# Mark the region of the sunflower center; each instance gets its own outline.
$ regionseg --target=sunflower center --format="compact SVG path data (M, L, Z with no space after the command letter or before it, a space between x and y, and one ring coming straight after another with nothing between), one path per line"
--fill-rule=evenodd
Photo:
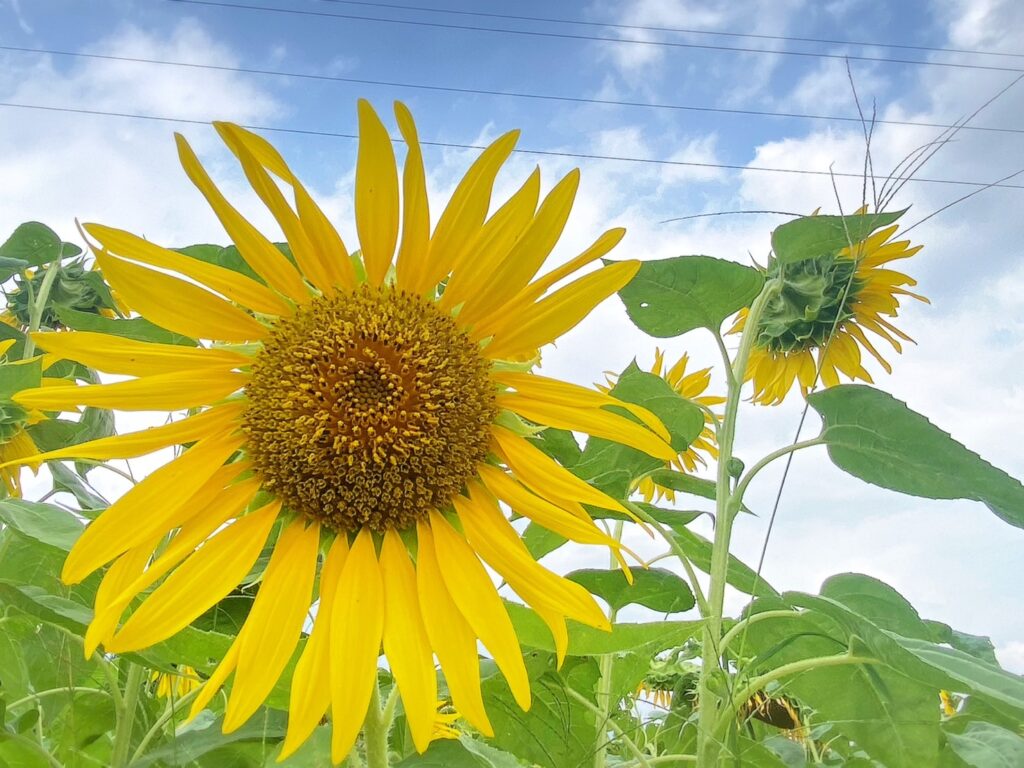
M249 451L265 487L280 496L288 507L338 531L355 531L366 525L376 531L407 528L433 510L444 507L475 473L477 464L487 456L491 423L496 413L494 387L489 377L490 364L452 318L426 300L388 288L374 289L365 286L355 291L313 300L277 324L254 361L243 427L249 438Z
M769 279L783 275L782 289L771 299L762 312L757 339L757 345L773 352L790 352L823 346L833 329L854 315L851 306L865 283L855 276L857 263L854 259L836 254L826 254L817 257L783 265L773 262L768 271Z

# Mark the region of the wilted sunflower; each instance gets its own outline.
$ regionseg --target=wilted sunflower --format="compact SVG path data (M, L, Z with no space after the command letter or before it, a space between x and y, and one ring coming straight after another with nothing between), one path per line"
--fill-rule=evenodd
M711 367L687 373L688 354L684 353L672 367L665 371L664 351L656 347L654 363L650 369L651 373L664 379L679 395L706 408L725 403L726 397L703 395L710 384ZM707 466L702 453L716 460L718 455L715 433L715 420L709 411L704 410L705 427L696 439L670 462L670 466L684 472L694 472L698 465ZM646 502L659 501L664 498L675 503L675 490L658 485L646 476L638 483L637 488ZM607 384L597 384L600 391L609 392L616 382L615 374L607 374Z
M915 279L888 267L890 262L914 256L923 246L911 246L910 240L892 240L898 228L897 224L878 230L852 247L785 265L783 290L764 307L745 379L754 383L754 402L773 406L782 402L796 381L805 395L814 387L820 366L820 379L827 388L839 384L841 373L851 380L873 381L862 363L862 347L890 374L892 366L873 345L865 330L887 341L897 353L902 353L902 341L914 342L887 319L897 317L902 295L926 302L926 298L905 288L916 285ZM730 333L742 333L749 310L743 309ZM770 278L780 275L779 262L772 262L766 275Z
M368 103L360 100L354 215L362 259L355 260L321 210L269 142L235 125L215 126L286 236L293 261L254 228L220 193L182 136L176 138L183 168L213 209L259 281L100 224L85 225L104 274L129 307L160 326L213 344L195 349L85 332L38 334L37 343L102 371L136 377L119 383L25 391L19 402L56 411L84 405L130 410L196 410L183 421L44 454L44 459L129 457L185 442L193 446L140 482L87 527L66 560L62 578L72 584L112 561L100 586L85 648L120 653L149 646L184 628L246 578L269 537L276 539L253 606L235 641L193 704L197 713L234 672L223 728L234 731L262 704L294 652L312 601L319 557L323 555L316 620L295 667L283 757L299 747L330 707L333 719L332 755L339 762L351 749L371 699L381 645L398 686L417 749L426 749L436 722L436 653L457 711L482 733L493 733L481 696L477 641L487 647L521 707L530 705L530 687L516 632L481 558L549 625L560 657L567 647L566 617L606 629L609 623L590 593L535 563L498 503L574 541L608 546L621 560L620 545L594 524L582 504L624 512L621 504L572 475L525 438L524 421L608 437L668 460L675 456L663 426L645 409L627 405L639 422L605 409L624 404L604 394L527 372L539 348L561 336L636 274L637 261L608 265L555 289L554 285L607 253L624 234L613 228L565 265L534 279L563 231L580 178L574 169L539 203L539 171L488 218L493 180L517 141L517 131L501 136L471 165L431 233L422 156L413 120L404 105L395 104L396 121L408 147L401 184L401 238L398 172L389 133ZM122 625L120 617L134 597L163 580ZM294 209L281 190L294 193Z

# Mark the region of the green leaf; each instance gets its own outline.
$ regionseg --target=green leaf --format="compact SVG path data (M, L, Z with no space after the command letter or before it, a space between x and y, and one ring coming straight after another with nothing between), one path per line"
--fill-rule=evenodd
M10 400L11 396L22 390L40 386L42 373L41 358L30 362L5 364L0 366L0 400Z
M649 474L649 479L656 484L665 488L711 500L716 500L716 485L714 481L670 469L659 469Z
M706 256L694 255L642 262L639 272L619 293L634 324L647 334L659 338L674 337L701 327L717 332L725 319L740 309L748 306L761 290L764 280L761 271L730 261Z
M526 527L522 536L522 540L532 557L536 560L564 545L569 540L564 537L538 524L531 522Z
M838 601L884 630L908 637L930 639L931 631L910 603L893 588L877 579L861 574L847 573L830 577L823 583L820 595Z
M522 764L514 756L464 734L459 740L435 740L424 754L413 754L396 764L396 768L522 768Z
M143 318L121 319L112 319L100 315L62 307L55 307L54 310L61 323L74 330L100 332L136 340L190 346L197 345L194 340L167 330Z
M775 258L786 264L832 253L862 240L876 230L895 222L905 213L905 209L900 211L844 216L818 216L802 217L779 226L772 233L772 246Z
M190 257L238 272L264 285L265 281L244 259L235 245L223 246L212 244L196 244L173 250Z
M84 525L70 512L57 506L18 499L7 499L0 502L0 519L20 534L40 542L67 552L84 530Z
M92 618L92 612L87 608L73 601L51 594L40 588L32 585L22 585L5 580L0 580L0 602L17 608L25 613L52 624L68 629L77 634L83 634L86 626Z
M262 715L254 717L246 724L229 734L221 733L222 724L220 718L199 718L178 731L170 742L163 746L149 750L140 758L132 762L133 768L147 768L151 766L171 766L176 767L193 766L200 757L232 745L243 744L247 742L272 745L283 738L285 734L284 714L263 710ZM222 759L216 765L239 765Z
M946 737L954 752L966 763L974 768L1018 768L1024 764L1024 738L1013 732L985 722L973 722L967 725L962 734L947 733Z
M568 655L585 657L626 652L642 648L657 648L653 653L681 644L701 631L703 623L699 621L664 621L644 623L614 623L611 632L606 632L569 621ZM536 613L522 605L506 602L506 607L521 642L524 646L554 652L554 645L550 632Z
M97 493L76 473L60 462L49 462L47 466L53 479L53 487L55 491L67 492L73 495L83 511L88 511L89 518L95 516L97 510L105 509L110 503Z
M756 572L730 553L726 575L727 583L743 593L761 597L771 597L779 595L763 577L758 578ZM673 537L680 548L695 567L706 573L710 573L712 548L712 541L682 526L673 528Z
M593 594L605 600L613 609L618 610L630 604L637 604L662 613L674 613L686 611L694 607L695 598L687 582L671 571L659 568L641 569L633 569L633 584L629 584L621 570L580 569L567 574L566 578L581 585Z
M807 401L822 417L824 426L820 437L826 442L831 459L839 468L869 483L911 495L936 499L970 499L983 502L998 516L1016 527L1024 527L1024 485L986 461L891 395L864 385L840 385L809 395Z
M73 243L63 242L53 230L39 222L27 222L18 226L13 233L0 247L0 257L22 260L30 266L40 266L60 258L71 258L81 253L81 248Z

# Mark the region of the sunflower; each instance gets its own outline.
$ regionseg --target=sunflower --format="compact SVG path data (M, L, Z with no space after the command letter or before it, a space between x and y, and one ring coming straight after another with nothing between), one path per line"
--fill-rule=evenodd
M178 667L176 673L166 673L155 670L150 674L150 683L156 683L156 695L161 698L176 699L181 698L199 688L200 684L198 676L195 669L185 665Z
M874 383L862 363L862 349L874 357L888 374L892 366L875 347L865 330L886 341L898 353L902 352L902 341L914 342L888 319L897 317L902 295L926 302L926 298L907 289L917 282L906 274L889 268L890 262L911 257L922 248L904 240L893 240L898 225L883 228L857 243L833 253L782 266L774 260L767 269L768 278L783 276L783 291L765 306L745 377L754 384L754 401L766 405L781 404L796 382L805 396L815 385L819 376L825 387L838 385L841 374L851 379ZM749 310L743 309L730 333L743 331Z
M625 513L624 506L559 466L526 437L545 426L584 432L622 442L666 460L674 458L666 430L651 412L589 389L532 374L529 361L633 277L639 262L617 262L555 286L616 246L625 231L610 229L571 261L535 279L565 226L580 178L574 169L539 204L539 170L488 218L494 179L516 143L518 131L502 135L474 161L431 232L421 150L412 116L399 102L394 113L408 149L400 181L391 139L369 102L360 101L354 220L361 249L357 259L277 151L261 137L228 123L214 125L287 238L287 254L265 237L225 199L182 136L176 141L182 165L260 280L164 248L124 231L97 224L84 225L104 275L132 310L171 331L208 343L195 348L139 341L93 332L38 333L38 344L104 372L134 377L117 383L29 390L17 397L23 405L61 411L85 405L126 410L189 410L190 416L170 424L42 454L38 459L131 457L185 442L192 446L131 489L87 527L66 560L61 578L74 584L108 563L86 638L86 651L127 652L154 644L184 628L245 579L267 543L272 551L250 612L237 637L196 698L192 711L199 712L234 674L223 725L227 733L240 727L264 701L295 652L318 584L318 609L292 674L288 729L282 756L294 753L330 709L333 759L339 763L351 750L373 695L381 646L398 686L417 750L427 748L436 724L436 653L456 710L480 732L493 734L480 691L478 641L486 647L523 709L530 705L530 685L515 629L483 560L548 624L561 660L567 648L566 618L608 630L608 620L589 592L534 562L500 504L576 542L608 546L624 566L621 545L596 525L582 504ZM136 596L161 582L122 623L122 615ZM605 408L627 407L635 420Z
M22 494L21 464L29 464L33 471L38 469L38 461L26 461L39 452L26 428L45 420L45 415L35 410L28 410L11 401L8 392L0 392L0 481L8 496L20 498ZM7 360L6 355L16 343L16 339L0 340L0 371L3 382L16 381L22 377L14 368L30 366L39 358L31 358L27 360ZM48 356L42 356L46 358L42 363L39 370L56 362Z

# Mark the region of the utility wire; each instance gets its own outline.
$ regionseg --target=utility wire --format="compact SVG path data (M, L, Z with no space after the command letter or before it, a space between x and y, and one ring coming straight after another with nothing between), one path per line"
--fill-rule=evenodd
M812 170L659 159L547 150L528 149L518 148L515 153L531 155L680 167L690 167L847 178L861 178L863 174ZM209 121L204 120L101 110L8 102L0 102L0 108L6 108L45 111L50 112L199 125L210 125ZM247 129L256 131L335 138L358 139L357 134L321 130L274 126L242 125ZM960 180L915 177L907 180L911 182L992 188L1024 189L1024 185ZM420 140L421 145L449 148L482 150L487 147L480 145ZM393 143L400 144L402 140L392 138Z
M592 35L587 35L454 24L416 20L387 18L328 12L222 2L215 0L165 0L174 3L242 10L350 20L402 25L558 39L607 42L621 44L653 46L676 48L765 54L780 56L788 56L927 66L973 70L1024 72L1024 68L912 59L905 59L847 54L811 52L663 41L640 40Z
M323 2L345 5L364 6L440 14L492 18L509 20L608 28L667 33L680 33L696 35L822 44L862 46L946 53L1024 58L1024 53L889 43L874 41L842 40L823 38L774 35L713 30L617 23L606 21L528 16L406 5L358 0L319 0Z
M185 61L90 53L85 52L0 45L0 50L15 52L176 67L268 76L440 92L622 107L780 118L861 123L861 117L722 108L698 105L642 102L485 89L378 80L303 72L221 65ZM878 119L874 123L901 126L950 129L957 125L930 122ZM963 130L1018 134L1024 134L1024 128L989 126L964 126Z

